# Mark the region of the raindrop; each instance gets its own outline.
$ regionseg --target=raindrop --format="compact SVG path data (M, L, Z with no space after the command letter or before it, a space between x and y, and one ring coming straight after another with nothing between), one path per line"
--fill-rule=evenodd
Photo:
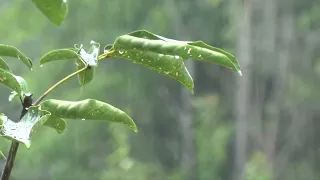
M200 58L203 56L201 55L197 56Z
M238 70L238 73L241 77L242 75L242 74L241 70Z
M145 59L141 59L141 62L145 61L143 60Z
M40 67L43 67L43 65L40 65Z
M166 74L169 74L169 72L167 71L163 72Z
M123 54L125 52L123 51L119 51L118 50L119 54Z
M83 121L86 119L83 119L85 118L81 119Z
M187 53L190 54L191 52L191 48L189 48Z
M179 75L177 71L176 74L177 77Z
M175 55L175 57L174 55L175 59L180 59L180 56Z
M158 69L161 70L163 68L159 67Z

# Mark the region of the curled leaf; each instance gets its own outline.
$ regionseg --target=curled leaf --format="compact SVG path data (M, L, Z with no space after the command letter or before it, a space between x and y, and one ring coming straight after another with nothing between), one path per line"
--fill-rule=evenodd
M2 69L10 72L11 70L6 62L0 57L0 69Z
M50 127L54 129L60 134L66 129L66 124L65 120L61 119L63 118L52 117L54 116L49 116L47 120L44 124L46 126Z
M15 47L8 45L0 44L0 56L3 56L16 58L22 61L25 65L31 69L32 69L32 61Z
M2 69L0 69L0 83L4 84L4 85L13 90L17 92L21 98L23 96L23 92L25 92L27 87L26 82L22 77L18 76L15 75L10 72L6 71Z
M88 53L82 48L82 44L78 49L79 53L81 57L86 64L81 63L78 59L76 63L77 67L77 70L79 70L83 68L87 65L88 65L88 68L84 71L80 73L79 72L78 78L80 85L84 85L87 84L93 80L96 66L97 66L98 57L100 48L100 44L93 41L91 41L90 44L91 44L91 48L89 49Z
M45 101L40 104L41 109L51 112L51 116L56 118L71 119L94 120L103 120L112 122L121 123L127 126L134 131L137 132L137 128L133 120L124 112L106 103L96 100L92 99L88 99L80 101L66 101L60 100L50 99Z
M7 116L3 115L0 116L1 121L3 122L0 131L1 136L11 140L15 140L26 145L27 148L29 148L31 144L30 135L33 129L36 128L46 122L47 118L51 115L48 111L41 110L38 106L31 106L25 116L18 122L17 123L9 119Z

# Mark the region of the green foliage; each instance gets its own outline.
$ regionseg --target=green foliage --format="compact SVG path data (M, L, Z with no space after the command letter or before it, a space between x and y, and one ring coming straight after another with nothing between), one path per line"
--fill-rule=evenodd
M78 47L54 50L44 55L40 60L40 66L54 61L63 62L60 60L75 60L76 71L52 86L30 107L24 107L27 113L19 122L10 121L6 116L2 116L1 133L7 138L21 142L30 148L30 133L42 125L55 129L60 135L66 128L66 123L65 119L75 119L100 120L121 123L127 126L137 133L137 128L134 122L125 112L106 103L97 100L91 99L76 101L65 101L52 99L41 101L62 83L77 75L81 87L90 83L101 86L106 82L117 81L109 77L105 79L104 73L98 72L99 83L94 83L95 74L96 68L102 59L118 58L125 59L153 70L167 75L179 82L193 92L194 86L193 80L185 66L184 61L191 59L217 63L231 69L237 71L241 76L240 66L234 57L225 51L208 45L200 41L191 42L189 41L179 41L167 38L142 30L117 37L113 44L109 45L99 57L100 44L92 41L90 50L86 51L82 48L82 45ZM127 147L124 154L120 147L118 152L123 159L120 164L116 163L119 167L112 169L114 173L106 173L99 177L114 178L124 177L134 179L149 179L155 176L160 179L165 179L164 170L163 172L160 165L154 165L129 157L129 148ZM60 26L67 15L68 11L67 1L61 0L48 1L40 0L33 0L33 2L48 19L53 23ZM6 85L15 91L10 95L9 100L18 95L23 98L26 88L26 83L21 83L18 77L12 74L10 68L3 59L0 59L0 69L1 71L0 78L7 78L7 74L11 74L13 78L9 79ZM2 45L0 49L0 56L8 56L18 58L31 69L32 67L32 61L24 55L17 49L11 46ZM53 79L51 73L47 73L48 75L42 80L27 79L34 87L35 91L38 91L38 86L43 85L40 81L48 82ZM225 128L221 133L221 142L228 138L229 128ZM58 167L66 170L67 162L59 162L61 166ZM77 139L81 136L74 135L71 143L77 143ZM25 134L19 134L17 129L26 128ZM93 138L99 138L99 136L85 136L80 138L88 138L87 141ZM154 90L153 86L159 83L155 83L150 86L151 90L146 92L152 94ZM37 49L37 53L39 47L45 49L49 47L40 43ZM82 177L82 169L78 169L78 173L77 177ZM74 22L70 22L70 27L76 27ZM70 40L64 38L60 40L64 42ZM70 90L65 94L75 94ZM99 22L98 26L104 26L104 23ZM92 24L96 23L94 20L87 23ZM83 124L88 121L82 121L77 124ZM52 64L47 67L55 69ZM94 86L91 91L99 89ZM98 127L105 130L104 125ZM48 148L47 145L43 145L43 149ZM75 128L75 123L69 121ZM114 136L120 136L117 131ZM16 127L15 130L9 129L11 127ZM128 11L133 8L127 7ZM87 127L81 129L86 131ZM128 106L128 111L132 111ZM128 141L124 143L128 146ZM91 20L89 17L83 17ZM113 158L107 158L108 161ZM107 26L111 27L112 23ZM143 109L142 114L146 111ZM150 82L150 80L142 79ZM220 149L216 150L220 153Z
M12 46L8 45L0 44L0 56L4 56L16 58L22 61L28 68L32 69L32 63L31 59L30 59L21 52L16 48Z
M21 97L23 96L23 94L26 90L26 83L24 79L22 77L18 76L15 75L10 72L6 71L2 69L0 69L0 82L9 88L13 90Z
M57 25L61 25L68 13L68 7L67 0L32 0L32 1L41 12L53 23Z
M52 116L49 116L47 120L44 124L44 125L52 128L56 130L57 133L61 134L66 128L66 123L64 119Z
M40 104L41 108L50 112L52 112L52 116L58 118L72 119L93 120L104 120L114 122L121 123L127 126L133 130L133 131L137 132L137 128L135 124L131 118L124 112L106 103L99 101L91 99L84 100L75 102L73 101L66 101L50 99L45 101Z
M26 115L17 123L11 120L6 116L2 114L0 117L2 124L0 131L0 133L3 137L14 140L18 141L26 145L27 149L31 146L30 134L33 128L38 128L46 121L47 121L48 116L50 116L50 112L42 110L37 106L33 106L31 107L30 107Z
M187 41L179 41L166 38L149 32L144 30L140 30L118 37L112 46L107 47L111 49L105 49L106 52L115 52L110 54L110 56L131 60L133 62L144 66L150 69L167 75L178 81L186 87L193 93L194 84L192 78L189 73L184 64L184 60L192 59L195 60L201 60L216 63L237 71L241 76L240 66L236 59L229 53L217 48L208 45L200 41L191 42Z

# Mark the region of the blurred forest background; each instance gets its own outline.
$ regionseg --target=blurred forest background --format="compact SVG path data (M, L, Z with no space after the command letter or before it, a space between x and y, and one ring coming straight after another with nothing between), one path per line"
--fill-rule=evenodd
M317 139L320 125L320 0L91 0L69 1L69 15L60 28L52 24L46 18L29 0L0 0L0 43L15 46L34 60L34 71L30 71L17 61L8 61L16 74L26 77L30 90L37 97L56 81L75 70L72 62L52 63L39 68L39 58L47 52L54 49L71 47L75 44L83 44L88 48L91 39L103 45L113 43L116 37L139 29L144 29L169 38L181 40L203 40L209 44L232 52L239 59L243 74L241 78L236 73L218 65L201 62L189 62L188 66L195 82L195 95L191 94L177 82L166 76L136 65L128 61L114 59L103 62L98 68L95 80L85 87L79 87L76 77L56 90L50 97L58 99L75 100L94 98L107 102L125 111L132 116L138 126L139 132L135 133L120 124L86 121L68 121L67 130L61 135L48 128L43 128L32 135L33 144L29 150L22 145L19 150L11 179L54 180L83 180L87 179L100 180L292 180L320 180L320 143ZM8 106L9 89L0 88L0 109L13 119L19 117L20 105L18 99ZM7 154L10 142L4 139L0 140L0 150Z

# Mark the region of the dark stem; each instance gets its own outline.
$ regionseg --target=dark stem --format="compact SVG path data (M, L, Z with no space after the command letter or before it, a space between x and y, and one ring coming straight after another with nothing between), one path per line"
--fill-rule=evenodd
M1 175L1 180L9 180L16 156L19 145L19 142L13 140L11 144L10 151L9 149L9 154L7 158L5 163L4 168ZM21 112L19 122L27 112L27 108L29 108L32 104L32 94L30 95L26 95L22 103L23 108Z

